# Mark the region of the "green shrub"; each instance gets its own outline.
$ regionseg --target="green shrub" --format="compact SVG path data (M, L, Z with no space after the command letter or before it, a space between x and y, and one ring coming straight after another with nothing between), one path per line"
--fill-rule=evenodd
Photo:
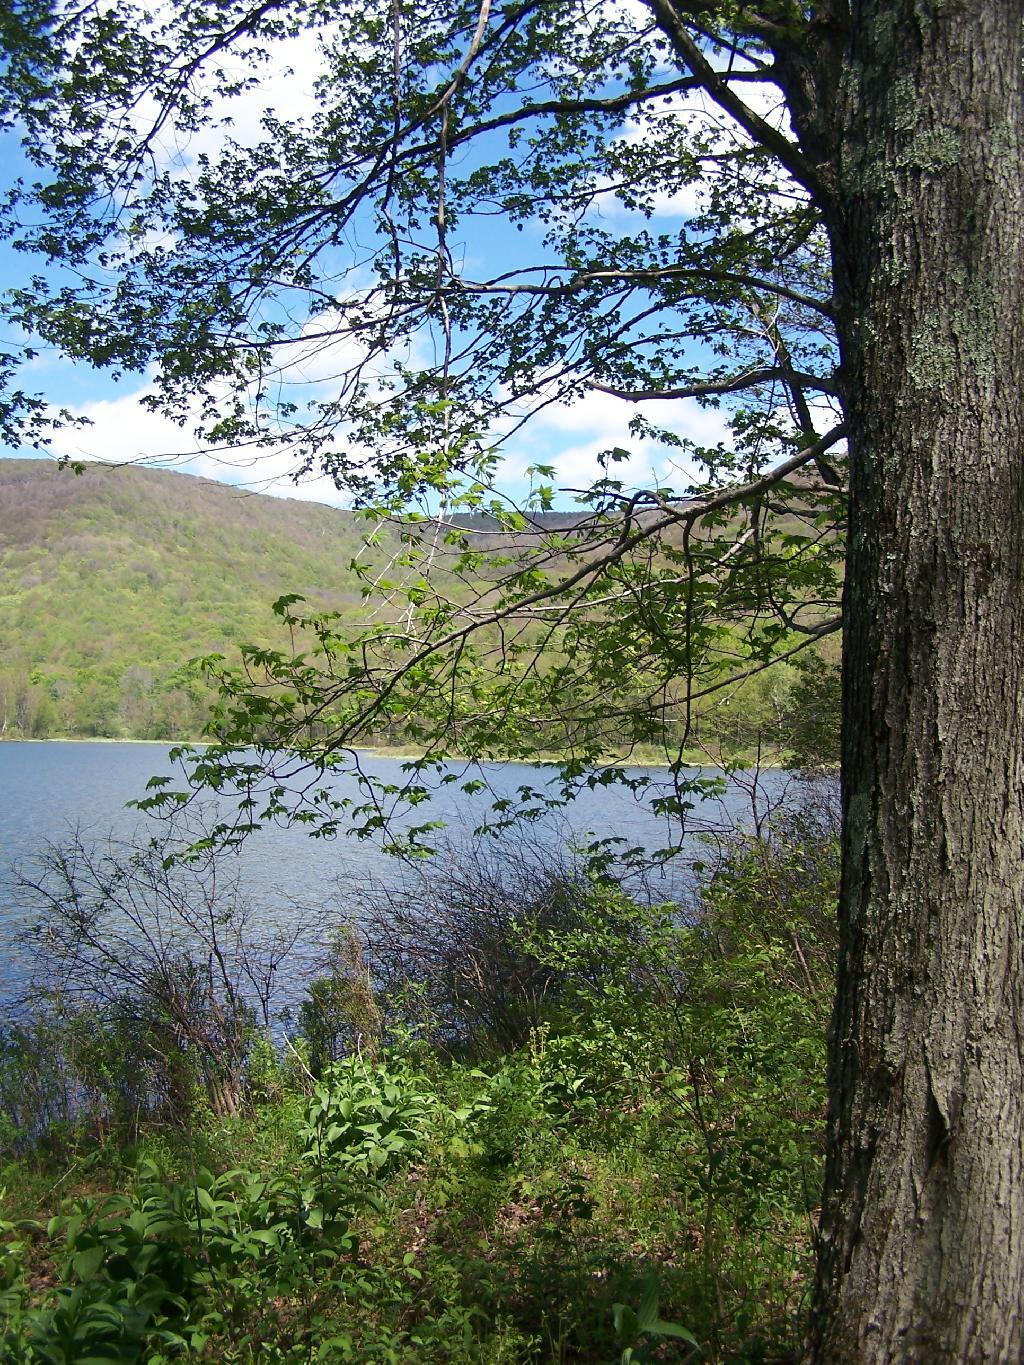
M426 1137L437 1102L427 1080L401 1065L372 1064L355 1055L331 1065L315 1087L298 1134L305 1147L306 1159L319 1170L383 1179L416 1154Z
M308 984L305 997L299 1004L297 1016L298 1034L305 1041L307 1066L314 1077L320 1077L331 1064L352 1053L373 1054L380 1043L383 1024L368 971L364 965L358 940L352 931L342 929L332 940L326 962L319 964L322 974Z

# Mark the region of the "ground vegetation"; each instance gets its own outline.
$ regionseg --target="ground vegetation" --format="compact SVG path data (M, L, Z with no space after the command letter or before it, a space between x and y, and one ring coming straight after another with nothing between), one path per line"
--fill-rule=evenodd
M0 1158L6 1193L0 1236L1 1352L24 1364L94 1361L559 1362L606 1360L780 1360L796 1358L813 1274L813 1227L824 1130L823 1056L836 932L830 910L839 866L834 820L817 805L780 820L771 833L734 835L688 907L641 904L610 883L582 888L571 872L554 906L553 880L505 879L502 916L469 921L427 981L418 967L401 983L408 955L371 920L303 977L287 1024L270 1028L204 968L209 954L180 959L159 980L124 969L119 993L110 967L96 992L56 990L0 1033ZM38 913L62 932L37 944L64 977L73 953L67 904L54 904L52 882ZM229 1106L221 1074L211 1086L209 1035L233 1021L239 1065ZM490 974L469 1000L464 986L485 959ZM79 939L82 963L96 956L90 920ZM65 869L89 899L93 869ZM135 866L136 896L149 897L150 870ZM187 982L195 998L187 1028L178 1007ZM166 928L176 912L162 901L149 907ZM521 991L527 968L545 990ZM434 872L434 900L443 900L443 878ZM491 875L477 890L496 896Z

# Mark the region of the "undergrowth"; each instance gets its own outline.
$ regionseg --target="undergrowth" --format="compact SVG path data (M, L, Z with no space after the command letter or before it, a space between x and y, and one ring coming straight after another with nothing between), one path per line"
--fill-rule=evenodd
M798 1356L811 1260L822 1129L825 1020L833 945L836 845L828 822L804 812L754 836L736 836L703 888L696 914L638 906L613 887L594 885L566 919L533 913L527 899L504 925L510 956L533 964L546 989L532 995L524 1042L486 1036L486 1007L474 1037L463 1000L446 1002L459 1022L457 1049L443 1021L445 1000L417 989L376 1000L352 952L338 954L337 979L310 990L302 1019L320 1019L315 1045L296 1035L282 1049L257 1036L248 1050L242 1104L228 1114L204 1105L199 1071L186 1118L158 1107L129 1124L115 1104L42 1124L29 1140L9 1123L1 1132L6 1200L0 1231L0 1349L5 1360L60 1365L92 1361L357 1362L784 1361ZM12 1092L31 1046L52 1050L39 1064L59 1073L60 1029L38 1027L7 1041L0 1057L0 1096ZM453 958L473 944L451 942Z

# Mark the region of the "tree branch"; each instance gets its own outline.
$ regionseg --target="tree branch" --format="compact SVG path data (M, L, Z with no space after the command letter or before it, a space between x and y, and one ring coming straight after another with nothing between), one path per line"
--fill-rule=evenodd
M725 74L715 70L689 32L677 0L644 0L662 31L709 96L745 130L756 143L776 157L791 176L818 200L823 196L824 188L815 169L795 144L743 102L731 87Z
M647 269L583 271L560 283L504 283L505 280L531 273L553 274L568 268L560 266L538 266L497 276L494 280L481 282L461 279L454 282L455 287L468 293L517 294L531 294L549 296L579 292L595 282L634 282L638 284L669 282L680 279L695 279L705 289L709 279L763 290L817 312L830 319L834 316L831 300L826 300L755 275L732 271L717 271L712 267L705 268L677 266Z
M769 382L780 381L785 383L796 382L803 387L838 396L838 389L831 380L812 375L794 372L787 368L777 367L749 371L744 374L719 381L711 381L673 389L627 390L593 381L588 382L589 388L629 401L644 401L707 397L727 394Z

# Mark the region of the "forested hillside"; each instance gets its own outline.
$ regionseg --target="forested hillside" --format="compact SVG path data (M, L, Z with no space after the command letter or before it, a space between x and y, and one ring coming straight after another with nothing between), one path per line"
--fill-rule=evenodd
M350 514L321 505L252 494L178 472L90 465L80 478L48 461L0 459L0 735L26 737L57 735L171 738L194 736L202 730L209 698L204 684L181 676L189 658L245 641L270 643L282 637L269 605L284 592L299 592L320 607L361 616L360 586L350 564L366 528Z
M200 736L212 701L211 686L188 667L190 659L216 651L232 657L238 643L289 647L286 631L270 605L285 593L300 593L314 609L339 612L341 632L394 609L383 601L365 602L353 558L366 555L362 540L371 528L352 513L327 506L254 494L193 476L155 469L90 465L80 478L45 460L0 460L0 738L43 738L53 736L178 739ZM695 734L710 745L749 752L765 737L795 742L796 752L831 758L835 745L835 673L810 660L811 670L778 667L702 704ZM464 519L478 535L478 549L494 548L509 535L486 518ZM376 553L385 564L398 546L397 534L385 527ZM400 723L366 738L401 744L411 742ZM547 532L577 519L566 514L541 519ZM456 596L473 595L484 579L451 586ZM520 532L525 543L536 539L539 523Z

